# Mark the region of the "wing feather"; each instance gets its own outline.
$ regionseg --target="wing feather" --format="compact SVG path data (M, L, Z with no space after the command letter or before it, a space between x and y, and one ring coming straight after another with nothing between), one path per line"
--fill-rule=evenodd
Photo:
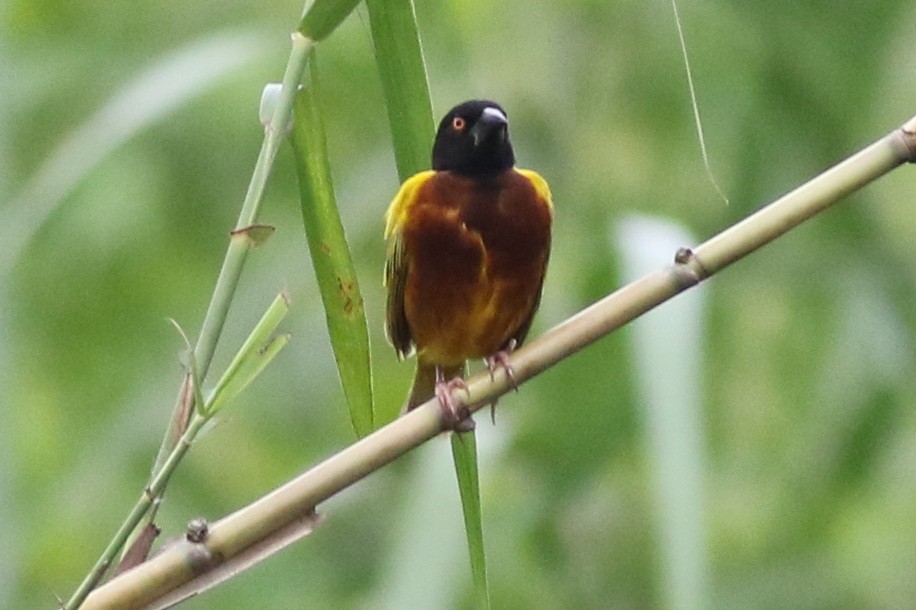
M386 223L384 236L387 241L387 255L383 282L387 289L386 312L386 333L400 358L406 358L413 351L413 342L406 316L404 300L409 267L409 258L404 251L403 230L411 208L416 204L420 188L435 172L425 171L412 176L402 186L386 212Z
M526 317L520 326L509 337L516 342L516 346L520 346L524 341L529 331L534 317L539 307L542 295L543 285L549 258L549 249L544 259L535 299ZM553 212L552 195L548 184L545 179L536 172L524 169L516 169L516 171L525 177L533 186L540 201L544 203L552 218Z

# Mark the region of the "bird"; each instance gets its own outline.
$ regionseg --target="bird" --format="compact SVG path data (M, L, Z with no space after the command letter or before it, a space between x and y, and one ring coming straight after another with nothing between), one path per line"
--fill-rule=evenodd
M516 383L507 355L524 341L539 305L550 253L553 212L552 194L546 180L534 171L516 168L507 113L497 102L477 98L456 105L440 121L432 148L431 168L405 179L385 214L386 260L383 283L386 288L386 334L400 360L416 353L417 360L413 383L403 411L408 411L436 396L443 410L446 425L458 431L473 429L473 419L451 397L455 387L467 388L463 381L467 360L484 359L491 375L502 366L511 382Z

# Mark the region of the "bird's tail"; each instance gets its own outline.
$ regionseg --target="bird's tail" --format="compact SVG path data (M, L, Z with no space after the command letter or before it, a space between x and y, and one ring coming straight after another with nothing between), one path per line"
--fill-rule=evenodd
M418 358L413 383L409 395L402 413L409 411L432 398L435 394L436 376L436 366L425 362ZM465 363L451 367L439 367L442 372L443 379L447 381L457 376L463 376L465 372Z

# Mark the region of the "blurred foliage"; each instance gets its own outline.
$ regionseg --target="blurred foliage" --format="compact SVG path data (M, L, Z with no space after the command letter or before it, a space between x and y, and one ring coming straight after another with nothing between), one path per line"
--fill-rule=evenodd
M144 69L181 48L221 34L258 37L263 52L211 88L132 138L85 177L36 233L0 287L0 607L50 608L82 578L144 483L180 380L180 342L165 319L171 316L192 332L199 326L261 139L256 107L263 83L279 80L300 5L222 2L154 3L12 0L2 10L0 158L0 206L5 219L17 214L8 207L48 155ZM554 252L534 335L617 287L619 270L610 238L618 220L631 211L675 220L708 237L914 115L916 6L903 0L876 3L696 2L681 8L713 169L733 203L718 201L703 172L670 5L586 1L418 2L416 6L437 117L456 101L481 95L498 100L509 109L518 158L551 181L557 210ZM916 281L912 170L902 169L712 280L708 289L704 371L705 501L713 608L902 607L916 599L916 389L914 346ZM632 352L627 331L610 337L551 370L501 402L496 431L481 417L482 497L494 607L652 608L662 603L657 527L650 489L644 410L632 385ZM288 348L196 447L174 479L160 518L168 537L195 515L216 518L248 502L352 441L299 215L292 154L282 151L260 219L280 230L250 258L213 370L222 370L269 297L285 287L293 297ZM330 518L304 542L185 607L374 607L401 577L440 584L437 566L451 570L446 581L457 608L471 605L471 587L451 466L442 461L443 486L422 485L416 456L408 456L321 508ZM382 215L398 184L365 10L361 8L321 46L326 122L336 193L363 287L375 355L374 374L379 405L398 403L407 390L413 365L397 363L383 340ZM395 552L415 527L425 534L427 556L454 555L452 564ZM454 495L451 513L406 510L440 486ZM421 454L449 452L439 439Z

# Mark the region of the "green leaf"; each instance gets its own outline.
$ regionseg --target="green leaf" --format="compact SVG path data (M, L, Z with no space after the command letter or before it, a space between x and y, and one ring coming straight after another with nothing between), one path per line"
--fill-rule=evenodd
M475 433L473 431L451 434L451 445L461 500L475 592L475 605L479 610L490 607L483 536Z
M316 0L307 7L299 24L298 31L304 36L316 42L321 41L337 28L340 24L355 8L359 0Z
M275 299L237 353L214 389L201 412L205 417L212 417L229 401L246 388L263 370L287 343L290 335L272 336L277 327L290 309L287 294L281 293Z
M366 316L354 266L338 211L332 184L323 122L317 100L319 86L314 55L311 64L311 84L298 92L294 106L294 123L291 140L295 154L304 224L309 248L325 310L330 337L353 428L360 437L373 431L373 407L370 351Z
M366 0L375 54L385 97L399 177L402 181L415 173L430 168L430 154L434 133L434 124L424 60L412 0Z

